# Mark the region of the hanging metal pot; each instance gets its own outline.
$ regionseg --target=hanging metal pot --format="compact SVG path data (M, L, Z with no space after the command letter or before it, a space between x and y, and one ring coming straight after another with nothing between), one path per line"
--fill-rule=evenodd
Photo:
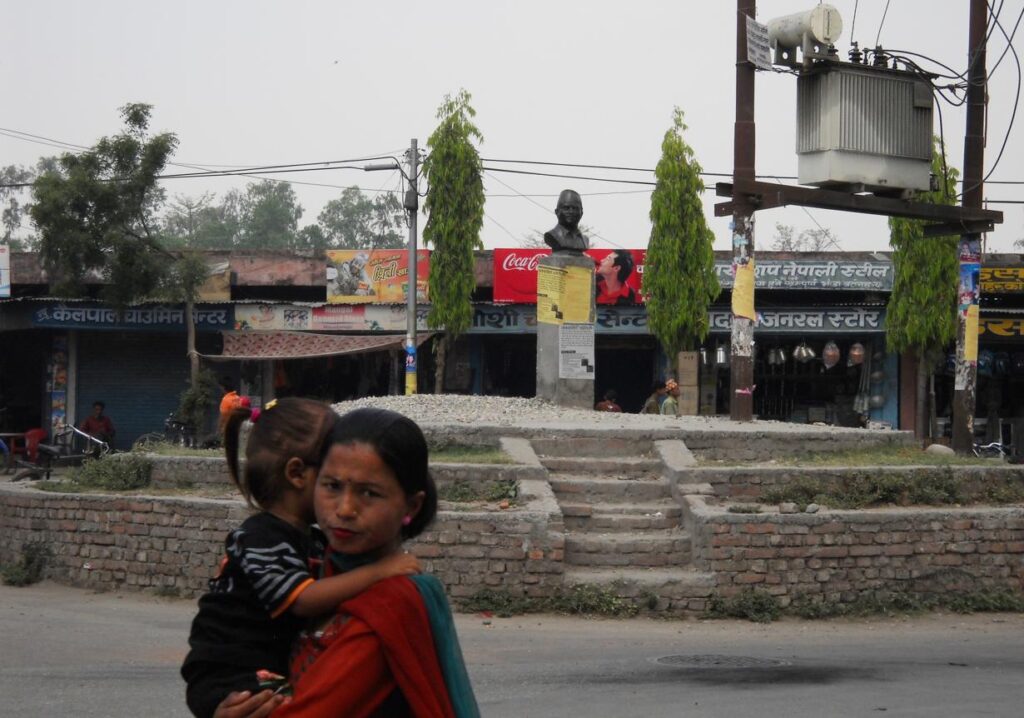
M729 363L729 356L728 345L724 344L719 344L716 349L716 355L715 353L716 363L719 366L727 366Z
M869 407L873 409L880 409L885 407L886 401L885 397L879 394L875 394L870 397L869 402Z
M870 381L873 383L882 383L885 379L885 372L880 369L871 372L870 377Z
M833 341L828 341L824 347L822 353L822 360L826 369L831 369L839 363L840 359L840 351L838 345Z
M848 353L848 357L847 366L853 366L863 364L865 357L865 351L864 346L858 342L853 344L852 344Z

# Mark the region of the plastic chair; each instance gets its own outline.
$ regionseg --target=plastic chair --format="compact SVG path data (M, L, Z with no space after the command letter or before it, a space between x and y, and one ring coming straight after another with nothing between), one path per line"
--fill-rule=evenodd
M14 453L23 453L29 462L35 463L38 456L38 450L39 444L47 438L48 432L41 428L35 428L29 430L24 433L24 442L23 447L18 448Z

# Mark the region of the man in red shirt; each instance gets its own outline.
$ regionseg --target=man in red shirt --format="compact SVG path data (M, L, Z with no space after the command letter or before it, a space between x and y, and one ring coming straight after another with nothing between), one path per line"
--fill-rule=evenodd
M104 415L105 405L104 401L96 401L93 405L93 413L80 423L79 429L88 434L111 445L116 432L113 424L110 418Z

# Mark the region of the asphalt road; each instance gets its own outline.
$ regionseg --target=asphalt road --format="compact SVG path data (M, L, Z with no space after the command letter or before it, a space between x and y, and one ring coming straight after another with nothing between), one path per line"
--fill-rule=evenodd
M572 718L688 716L838 716L986 716L1015 717L1024 715L1024 615L974 615L934 614L918 618L811 622L788 620L767 626L731 621L588 620L546 616L491 620L487 626L481 616L461 615L457 619L464 650L484 716ZM0 586L0 716L136 717L187 716L177 669L184 655L193 602L130 594L100 594L49 584L17 589Z

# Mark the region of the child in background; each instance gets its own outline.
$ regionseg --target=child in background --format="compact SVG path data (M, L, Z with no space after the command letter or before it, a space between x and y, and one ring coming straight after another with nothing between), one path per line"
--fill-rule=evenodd
M288 398L269 403L264 411L241 409L232 410L225 423L225 447L230 476L250 505L261 510L226 537L226 555L216 576L210 582L209 592L199 600L199 612L193 622L189 642L191 649L181 670L187 685L187 704L196 717L211 717L222 698L234 691L258 692L268 673L286 675L292 643L307 618L333 612L339 604L359 594L381 579L420 571L415 557L400 553L340 575L315 581L310 571L310 557L321 557L324 545L321 532L310 529L314 521L313 495L324 443L334 424L335 415L328 405L306 399ZM247 418L254 422L246 445L246 467L240 476L238 456L240 428Z

